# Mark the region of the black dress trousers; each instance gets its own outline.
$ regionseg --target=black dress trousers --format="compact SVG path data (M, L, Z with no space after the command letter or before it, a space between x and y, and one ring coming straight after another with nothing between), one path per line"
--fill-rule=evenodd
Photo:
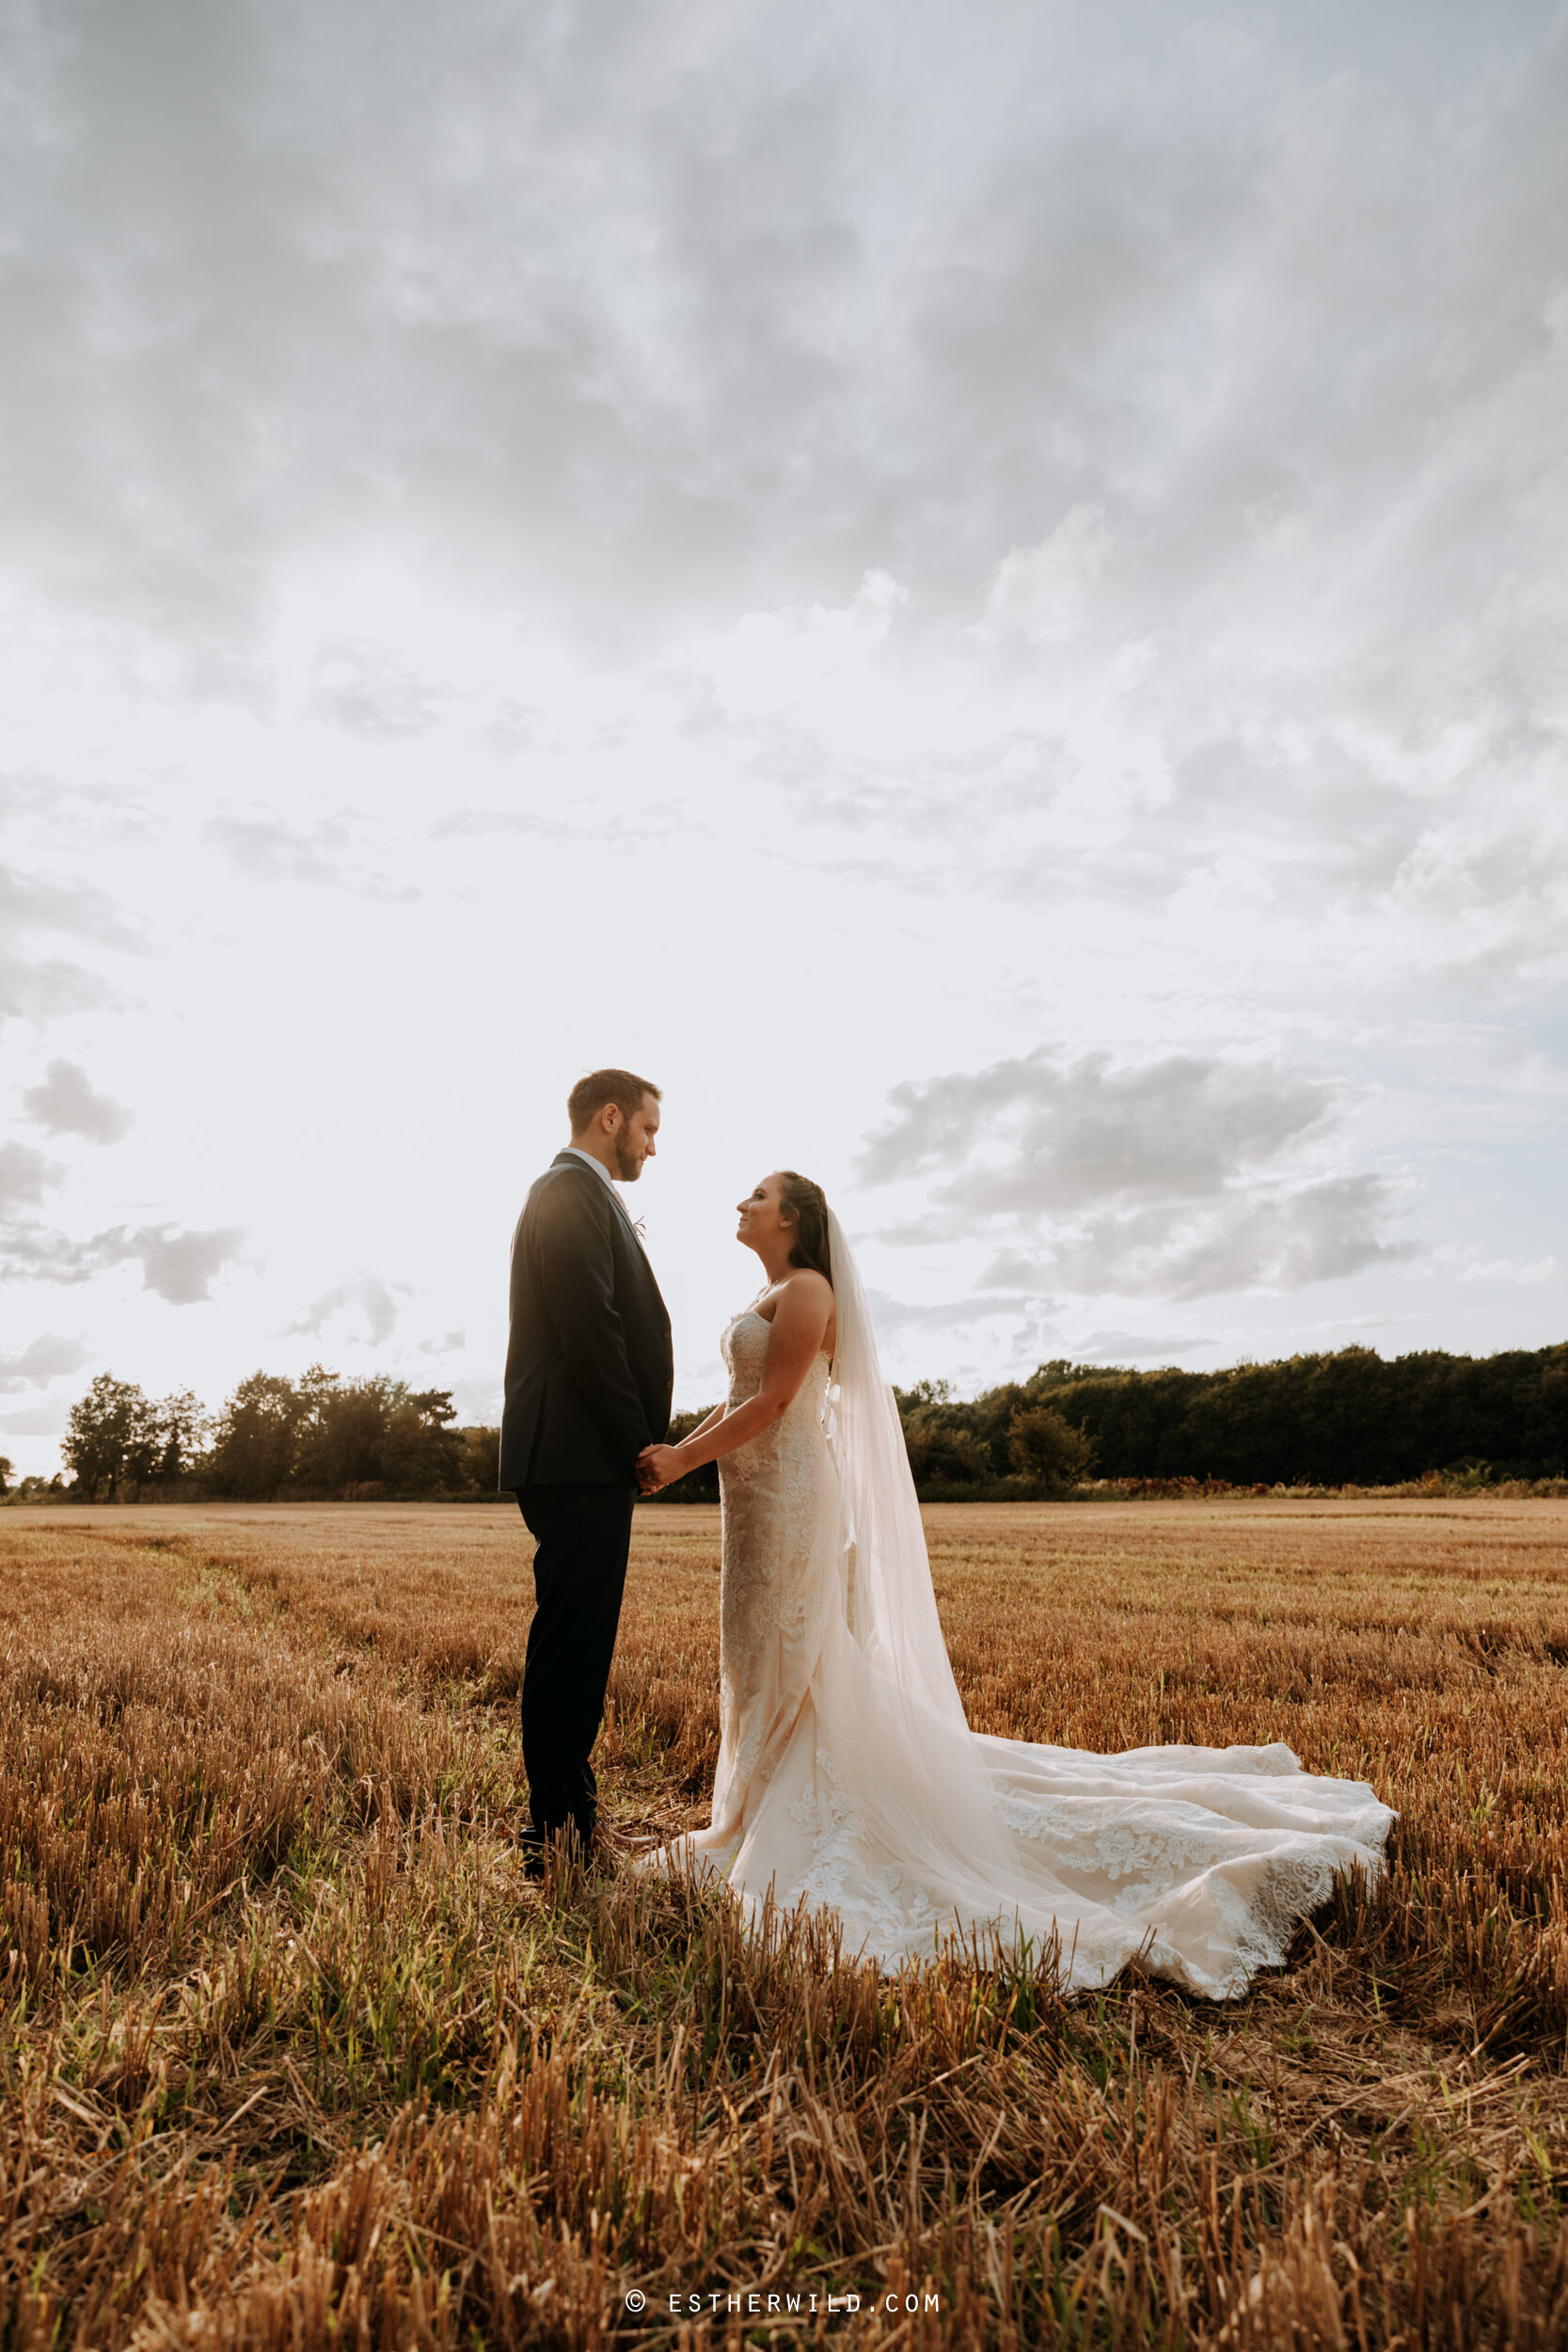
M538 1484L518 1489L519 1508L536 1545L533 1565L537 1607L529 1631L521 1699L522 1743L534 1835L546 1840L572 1823L585 1846L592 1843L597 1814L596 1780L589 1759L600 1725L621 1611L637 1488L630 1485Z

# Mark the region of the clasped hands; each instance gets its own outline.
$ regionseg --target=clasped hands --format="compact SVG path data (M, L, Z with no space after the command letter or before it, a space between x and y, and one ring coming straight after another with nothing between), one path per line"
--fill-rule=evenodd
M649 1444L638 1456L635 1468L639 1490L645 1495L656 1493L683 1475L683 1467L677 1459L677 1449L667 1444Z

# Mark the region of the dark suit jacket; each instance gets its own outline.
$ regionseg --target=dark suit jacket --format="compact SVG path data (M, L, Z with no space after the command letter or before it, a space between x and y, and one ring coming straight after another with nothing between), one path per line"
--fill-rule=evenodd
M510 1319L499 1481L501 1490L543 1484L626 1485L634 1481L637 1454L667 1435L673 1387L673 1355L669 1317L646 1257L599 1174L564 1151L531 1187L514 1236L511 1265Z

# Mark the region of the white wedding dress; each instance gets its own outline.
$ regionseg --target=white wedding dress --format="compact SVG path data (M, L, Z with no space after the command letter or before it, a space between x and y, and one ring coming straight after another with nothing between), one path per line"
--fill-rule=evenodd
M894 1968L957 1935L1011 1947L1021 1933L1041 1953L1056 1938L1063 1981L1074 1990L1103 1985L1133 1956L1196 1994L1238 1995L1258 1968L1281 1962L1297 1924L1330 1894L1336 1874L1357 1863L1375 1878L1392 1815L1366 1784L1307 1774L1289 1747L1153 1747L1107 1756L977 1735L968 1729L937 1618L925 1540L891 1392L881 1387L868 1310L841 1228L830 1225L838 1325L837 1359L819 1358L784 1417L721 1460L721 1743L710 1825L649 1858L720 1875L754 1915L770 1893L778 1909L828 1907L842 1922L845 1949ZM759 1389L771 1327L748 1310L722 1335L732 1409Z

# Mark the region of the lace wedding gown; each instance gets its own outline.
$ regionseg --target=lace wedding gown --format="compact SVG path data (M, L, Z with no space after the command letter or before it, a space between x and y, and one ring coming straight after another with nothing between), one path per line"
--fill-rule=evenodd
M1259 1967L1281 1962L1297 1922L1329 1896L1336 1873L1357 1862L1376 1876L1392 1815L1367 1785L1307 1774L1289 1747L1154 1747L1106 1756L973 1734L966 1725L934 1614L921 1623L921 1582L905 1555L917 1543L926 1596L930 1575L906 1464L895 1511L862 1494L856 1526L826 1358L819 1358L785 1414L721 1460L721 1743L710 1825L659 1853L721 1876L748 1907L828 1906L843 1923L845 1948L894 1967L956 1933L1058 1939L1064 1979L1074 1989L1104 1985L1132 1956L1202 1995L1237 1995ZM731 1409L759 1389L770 1325L748 1310L723 1334ZM895 1533L901 1548L897 1609L874 1583ZM847 1304L842 1236L833 1244L843 1359Z

